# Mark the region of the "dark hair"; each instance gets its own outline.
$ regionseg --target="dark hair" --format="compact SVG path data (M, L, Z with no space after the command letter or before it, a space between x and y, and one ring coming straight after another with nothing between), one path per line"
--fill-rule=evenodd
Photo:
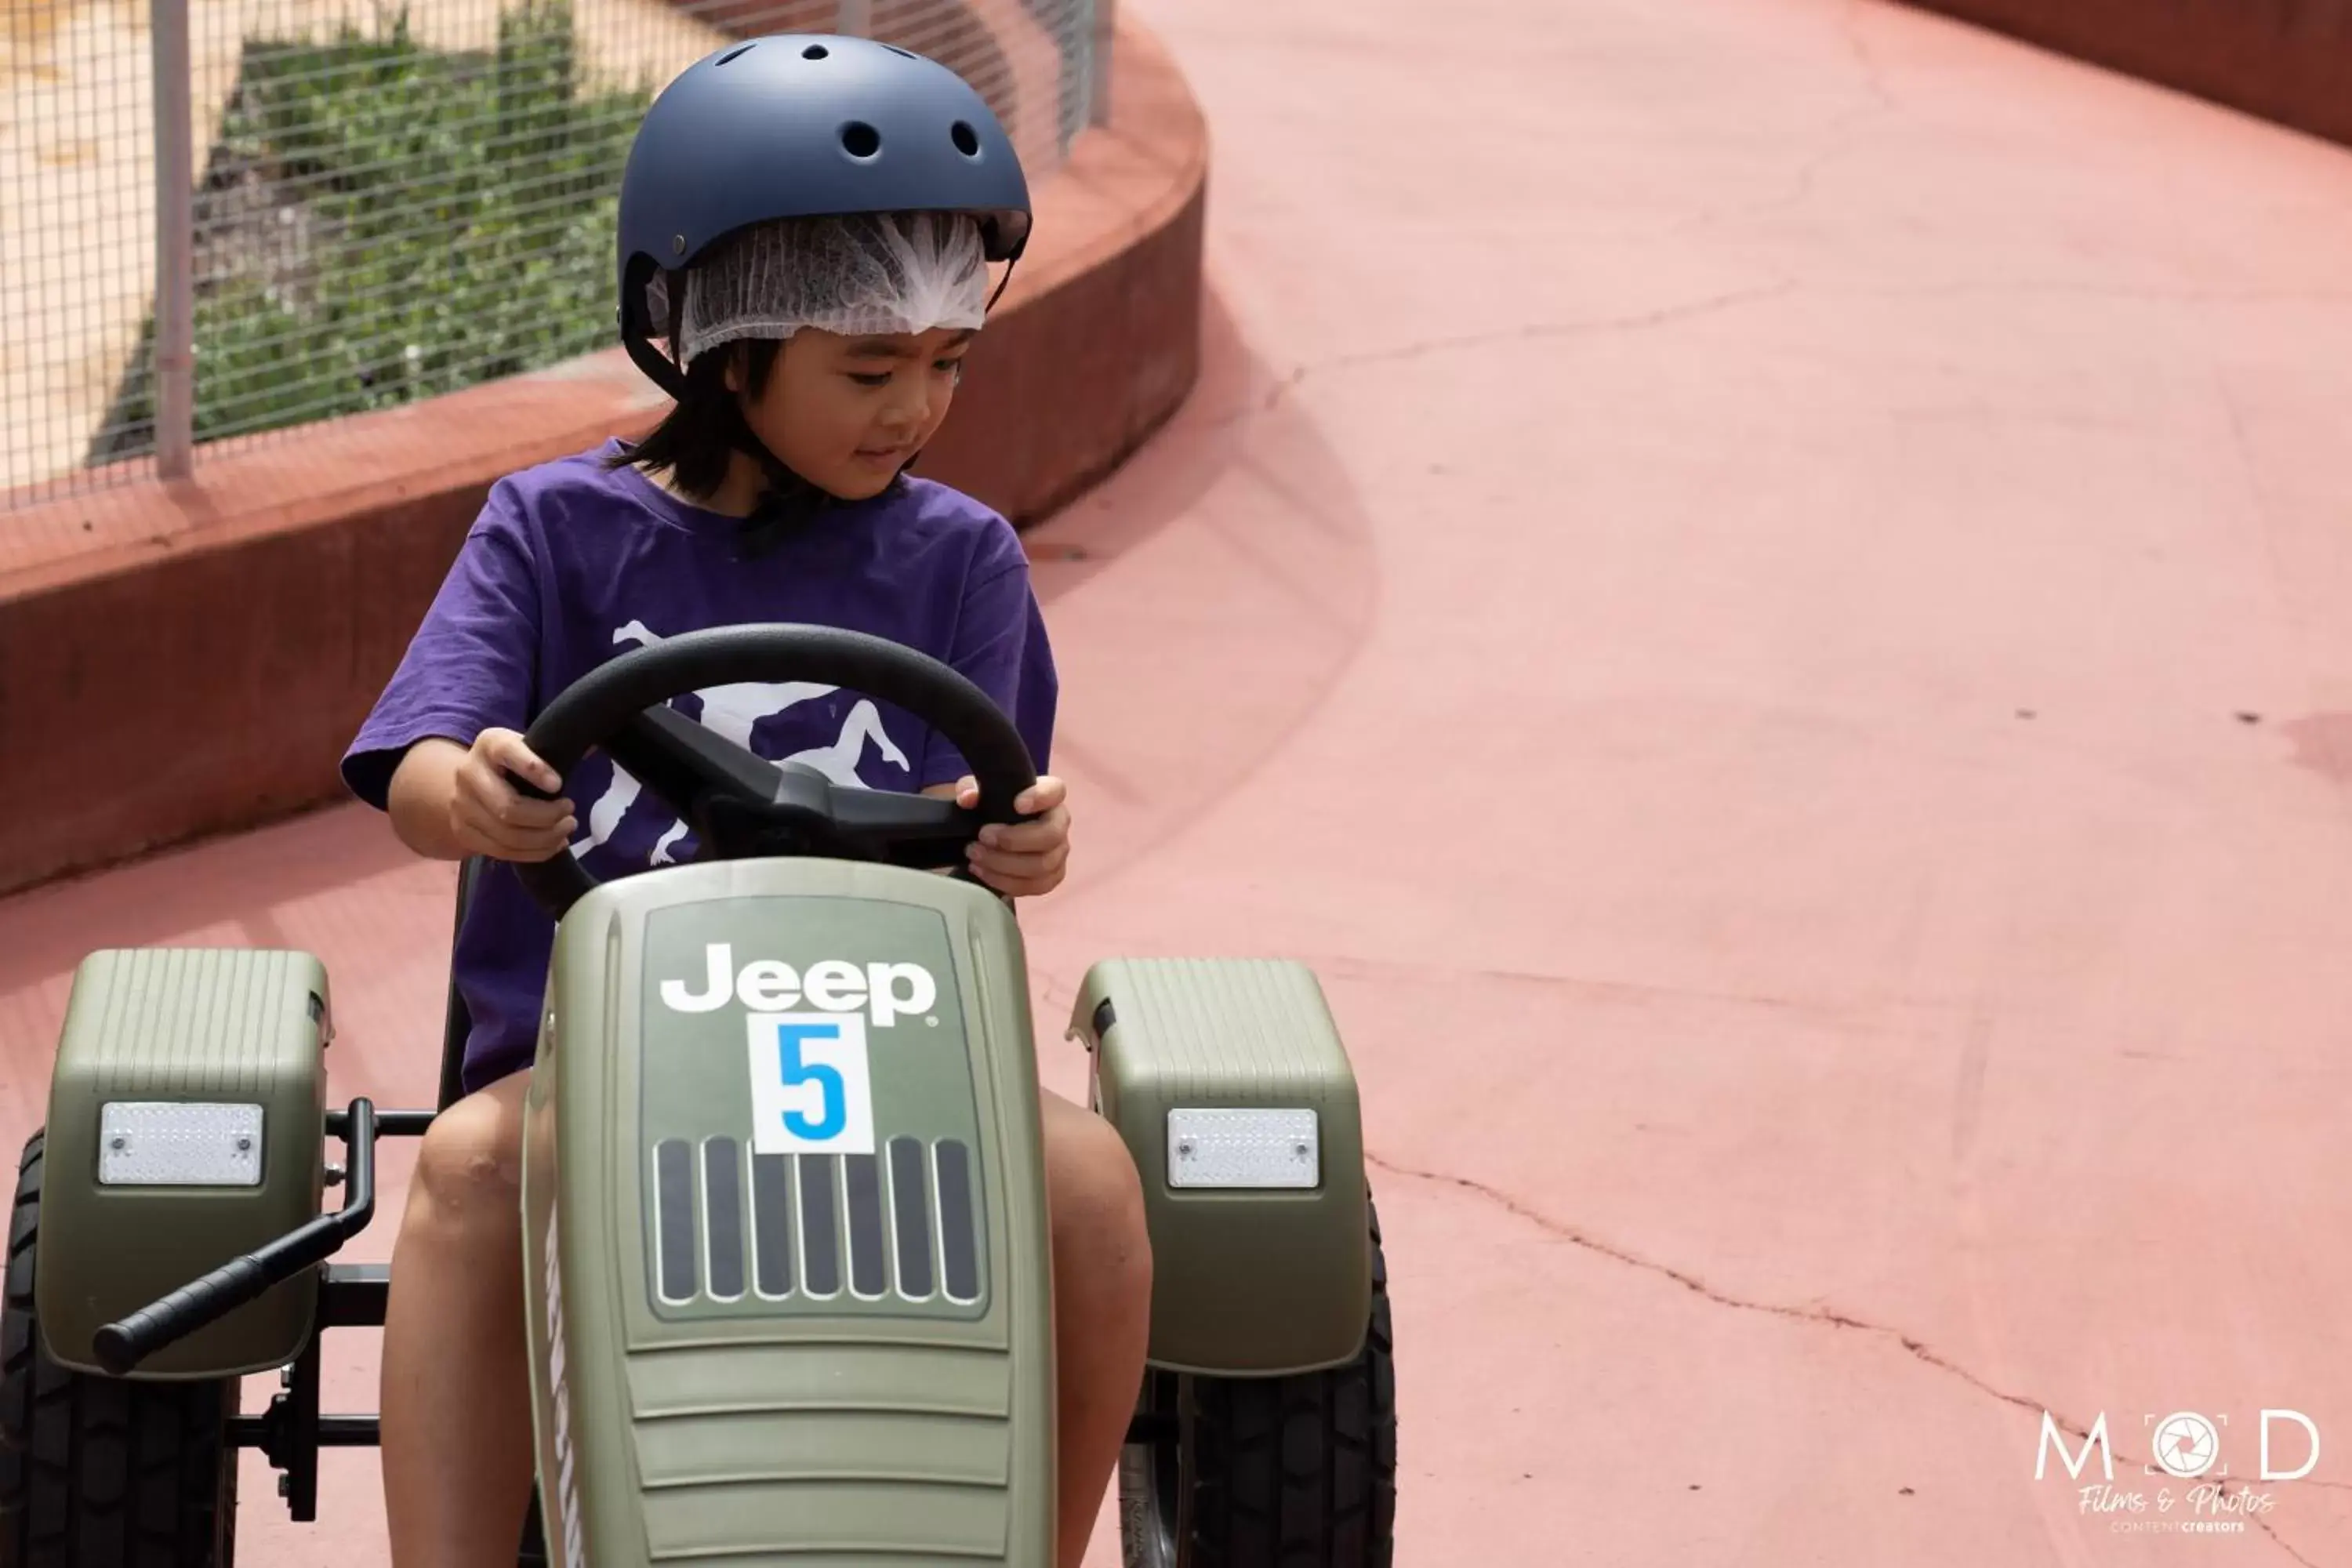
M743 548L753 558L766 553L785 539L807 530L845 502L783 464L760 441L744 416L739 395L726 385L726 367L739 357L746 371L742 397L758 398L763 392L783 343L777 340L757 339L730 343L699 355L686 373L686 388L670 413L639 444L623 446L604 459L608 469L626 465L670 469L678 489L700 500L711 498L726 480L735 451L752 456L762 469L766 483L740 531ZM883 496L903 495L912 458L879 493Z
M613 467L630 462L645 468L671 470L679 489L704 500L716 493L729 475L732 454L741 448L743 418L737 395L725 381L730 363L741 363L745 376L744 397L756 400L763 392L782 344L777 340L757 339L733 342L698 355L686 372L684 393L668 414L642 442L624 447L607 461Z

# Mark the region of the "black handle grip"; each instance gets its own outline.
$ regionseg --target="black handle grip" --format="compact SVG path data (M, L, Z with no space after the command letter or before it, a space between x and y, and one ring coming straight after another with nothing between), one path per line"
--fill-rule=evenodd
M373 1144L378 1134L377 1113L370 1099L354 1099L342 1112L328 1112L326 1131L342 1140L349 1163L343 1208L333 1214L317 1215L301 1226L223 1265L120 1321L102 1326L92 1338L92 1352L101 1365L116 1375L125 1374L153 1352L184 1339L333 1253L344 1240L367 1226L373 1211Z
M94 1336L93 1350L101 1364L116 1374L125 1373L158 1348L182 1339L266 1291L273 1281L260 1260L249 1255L240 1257L119 1321L100 1328Z

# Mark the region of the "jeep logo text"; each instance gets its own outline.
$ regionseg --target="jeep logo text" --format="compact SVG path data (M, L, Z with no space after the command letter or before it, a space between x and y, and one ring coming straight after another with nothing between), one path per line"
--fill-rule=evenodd
M927 968L914 963L871 963L862 967L838 959L811 963L803 974L782 961L759 958L736 968L730 943L706 945L706 972L699 990L689 989L688 982L673 978L661 982L660 996L667 1008L682 1013L711 1013L736 1000L753 1012L783 1012L803 1007L827 1013L866 1012L873 1027L888 1028L898 1017L928 1015L937 1003L937 981Z

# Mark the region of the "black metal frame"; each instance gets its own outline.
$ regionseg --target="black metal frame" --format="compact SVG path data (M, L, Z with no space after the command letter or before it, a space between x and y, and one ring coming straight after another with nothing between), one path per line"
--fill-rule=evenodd
M385 1320L390 1274L387 1264L343 1265L326 1263L321 1269L313 1330L295 1362L280 1371L282 1388L263 1415L236 1418L230 1426L230 1440L237 1447L259 1449L280 1474L278 1489L293 1521L310 1523L316 1520L320 1452L328 1447L379 1447L382 1424L378 1415L321 1415L320 1352L326 1330L341 1327L382 1327ZM377 1132L420 1136L436 1113L428 1111L394 1111L378 1117ZM352 1173L355 1190L362 1156L353 1152Z

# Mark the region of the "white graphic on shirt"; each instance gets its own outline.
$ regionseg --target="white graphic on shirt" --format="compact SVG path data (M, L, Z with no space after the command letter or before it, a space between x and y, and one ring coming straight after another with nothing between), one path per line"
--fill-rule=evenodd
M839 689L836 686L804 682L770 683L744 682L703 689L694 693L701 701L700 723L720 736L750 750L754 729L761 721ZM829 746L809 749L784 760L817 767L835 785L870 788L856 773L870 742L900 769L912 769L908 755L888 735L874 702L861 700L848 711L837 740ZM571 846L577 858L608 842L643 791L640 782L615 764L608 788L588 807L587 836ZM672 848L689 830L685 823L674 820L658 839L648 860L651 865L672 864ZM613 642L648 646L665 640L637 619L614 631Z

